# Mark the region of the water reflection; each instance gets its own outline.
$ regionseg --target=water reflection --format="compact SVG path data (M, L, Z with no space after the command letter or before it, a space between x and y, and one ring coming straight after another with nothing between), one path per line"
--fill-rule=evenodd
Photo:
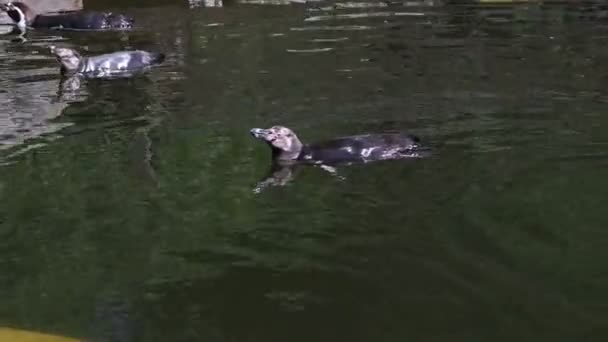
M158 124L157 120L147 118L144 112L146 108L155 107L154 94L145 95L148 91L154 93L154 83L150 81L145 72L137 72L125 73L111 77L96 77L88 78L79 74L68 76L59 76L58 68L45 68L46 74L38 74L38 70L31 76L24 76L14 79L10 89L0 95L4 100L7 109L5 121L0 121L2 132L2 147L7 149L16 147L27 142L31 143L33 138L44 138L37 143L36 147L43 146L42 142L55 140L63 134L71 134L97 126L105 126L119 124L126 124L130 121L139 122L145 127L151 122ZM116 97L115 92L120 90L126 97L133 97L132 106L122 107L128 113L126 117L117 113L115 105ZM18 150L10 153L9 158L23 152ZM88 125L81 125L82 119ZM32 146L23 146L26 150ZM75 111L79 116L72 116ZM79 125L67 129L74 124Z
M3 90L0 93L0 100L3 104L3 110L0 116L0 148L7 149L23 143L29 140L56 132L70 125L70 123L56 123L52 120L59 117L67 104L61 101L56 101L56 95L60 82L53 76L57 69L47 67L37 68L38 65L44 65L47 58L38 58L39 56L24 55L19 53L15 56L6 54L2 60L3 64L8 66L2 73L6 76L0 83Z
M41 35L32 42L28 42L23 34L15 38L12 30L7 32L0 41L0 64L4 77L0 82L0 86L3 90L0 94L0 100L3 104L4 109L0 115L0 150L10 150L8 155L15 155L33 148L42 146L49 141L56 138L55 133L71 125L71 123L53 121L60 116L67 103L57 100L57 90L61 82L55 77L57 70L51 66L53 61L51 57L46 55L42 47L46 42L62 39L54 35ZM22 151L14 148L31 141L31 146L23 146ZM6 27L14 28L12 24Z
M338 173L338 169L334 166L322 164L316 165L305 165L294 163L282 163L273 161L266 176L256 184L256 185L253 189L253 193L259 193L270 187L280 187L285 186L295 179L295 178L299 168L314 167L324 171L329 175L334 177L338 180L344 180L345 178Z
M359 13L343 14L327 15L313 16L309 17L304 20L306 22L325 21L329 20L352 19L366 18L387 17L412 16L418 17L421 16L425 16L426 14L422 12L371 12L369 13Z
M11 25L0 25L0 37L3 39L9 40L14 43L23 43L27 41L26 34L28 30L24 29Z
M283 165L279 163L273 162L272 163L267 175L260 181L256 185L253 190L254 193L260 193L265 189L269 187L276 186L284 186L293 180L295 168L298 166L294 165Z

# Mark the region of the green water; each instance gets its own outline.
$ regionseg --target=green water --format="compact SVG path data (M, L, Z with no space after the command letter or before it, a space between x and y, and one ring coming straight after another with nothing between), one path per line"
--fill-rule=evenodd
M560 5L503 7L371 5L320 2L279 6L233 5L222 8L153 7L124 9L135 16L141 29L128 34L29 32L25 44L0 39L0 156L0 325L99 341L603 341L608 337L608 219L604 206L608 201L607 106L608 24L585 7ZM433 151L431 158L340 167L341 180L317 168L300 168L289 184L252 191L267 174L271 159L267 148L248 135L250 127L289 126L305 141L369 132L405 130L420 136ZM78 89L65 89L46 47L55 43L77 46L85 55L132 47L166 52L166 64L134 79L83 82Z

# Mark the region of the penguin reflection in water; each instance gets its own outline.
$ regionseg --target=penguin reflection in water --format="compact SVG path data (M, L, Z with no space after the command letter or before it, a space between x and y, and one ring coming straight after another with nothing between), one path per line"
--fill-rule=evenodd
M295 168L299 165L314 165L340 178L337 172L336 166L355 163L365 163L375 161L423 157L428 155L428 150L420 146L418 137L403 133L370 134L342 137L317 143L309 144L303 144L292 130L283 126L274 126L268 129L256 128L250 130L252 136L264 142L270 147L272 154L272 163L269 176L258 183L253 192L259 192L269 186L281 186L287 184L294 176Z

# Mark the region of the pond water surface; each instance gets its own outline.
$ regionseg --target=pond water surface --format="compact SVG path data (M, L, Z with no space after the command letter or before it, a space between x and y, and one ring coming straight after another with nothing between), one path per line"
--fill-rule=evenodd
M135 16L140 29L130 33L97 34L29 31L23 44L0 38L0 326L46 332L92 341L601 341L608 335L608 218L604 208L608 200L608 131L601 126L608 123L608 23L589 5L465 6L406 3L318 2L282 5L231 4L222 8L171 6L120 9ZM430 158L341 167L339 179L318 168L301 168L288 184L253 191L270 167L270 151L248 134L250 127L289 126L305 141L370 132L406 130L421 137L434 151ZM73 45L86 54L138 48L166 52L165 64L133 79L61 82L57 64L47 51L49 44Z

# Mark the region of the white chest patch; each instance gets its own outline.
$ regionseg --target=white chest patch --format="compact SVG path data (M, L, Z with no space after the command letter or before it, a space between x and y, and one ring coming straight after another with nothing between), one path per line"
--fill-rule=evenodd
M25 15L21 9L15 6L13 7L19 14L19 18L20 18L16 25L21 29L25 29L27 25Z

